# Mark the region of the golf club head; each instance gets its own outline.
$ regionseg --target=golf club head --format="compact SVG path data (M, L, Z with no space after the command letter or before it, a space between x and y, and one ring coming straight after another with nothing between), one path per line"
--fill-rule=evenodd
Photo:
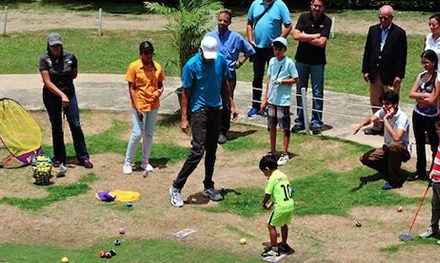
M413 239L413 235L409 233L401 233L399 236L400 240L405 241L409 241Z

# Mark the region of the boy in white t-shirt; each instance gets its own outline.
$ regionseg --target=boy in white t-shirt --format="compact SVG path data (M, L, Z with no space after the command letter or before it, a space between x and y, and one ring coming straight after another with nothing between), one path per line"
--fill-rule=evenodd
M285 55L287 48L287 40L282 37L277 37L273 43L274 57L270 60L267 72L268 78L263 100L261 104L261 109L268 107L268 126L270 130L270 153L275 156L276 150L276 129L277 123L284 132L282 153L277 162L278 165L284 165L289 161L288 148L290 137L290 125L291 121L290 114L292 84L297 83L298 81L298 75L296 67L293 61Z

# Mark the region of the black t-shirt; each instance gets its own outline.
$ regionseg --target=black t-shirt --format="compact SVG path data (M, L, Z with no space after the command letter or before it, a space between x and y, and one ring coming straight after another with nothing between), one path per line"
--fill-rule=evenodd
M64 50L62 56L58 57L50 57L49 54L45 54L40 57L39 64L39 72L47 70L49 73L50 79L60 90L64 92L69 99L73 97L75 93L73 81L73 71L77 66L77 60L74 54Z
M295 28L302 32L309 34L314 34L318 33L325 37L329 38L331 26L331 19L323 13L318 20L314 20L310 12L307 13L303 13L299 18ZM321 47L314 46L306 42L299 42L297 50L295 57L296 61L308 64L326 64L325 47L321 48Z

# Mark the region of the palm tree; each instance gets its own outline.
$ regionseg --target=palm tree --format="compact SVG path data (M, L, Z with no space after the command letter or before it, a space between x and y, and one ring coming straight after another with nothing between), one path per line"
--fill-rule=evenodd
M150 12L161 14L167 17L169 22L166 28L172 33L174 45L179 49L179 61L180 73L188 59L198 52L201 40L206 33L212 29L215 24L215 18L218 13L223 7L222 3L220 1L212 0L179 0L179 1L176 7L168 7L162 4L157 3L145 2L145 6Z

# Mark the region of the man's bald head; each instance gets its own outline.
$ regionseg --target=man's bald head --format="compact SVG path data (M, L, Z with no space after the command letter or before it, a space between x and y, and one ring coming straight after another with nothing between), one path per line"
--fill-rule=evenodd
M379 17L381 26L383 27L387 27L391 24L393 17L393 8L389 5L385 5L380 8L380 12Z

